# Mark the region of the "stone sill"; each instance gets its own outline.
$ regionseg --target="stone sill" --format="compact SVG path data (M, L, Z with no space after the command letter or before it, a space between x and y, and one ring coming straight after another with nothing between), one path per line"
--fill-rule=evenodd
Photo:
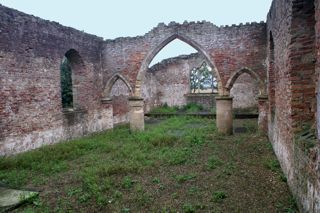
M201 117L212 118L216 118L216 113L208 113L205 112L201 113L145 113L145 116L152 117L166 117L183 116L190 116ZM257 114L247 113L242 113L240 114L235 114L232 116L236 119L247 119L258 118L259 115Z
M212 96L216 96L219 94L217 93L187 93L189 94L185 94L185 96L190 97L205 97Z
M66 108L62 110L62 112L64 115L79 114L86 113L87 111L83 109L76 109L70 108Z

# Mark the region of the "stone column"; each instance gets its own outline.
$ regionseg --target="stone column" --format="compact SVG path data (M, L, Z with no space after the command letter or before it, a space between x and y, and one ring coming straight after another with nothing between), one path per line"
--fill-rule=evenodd
M233 119L232 106L232 102L233 98L229 96L217 96L216 99L216 120L218 131L218 132L230 135L233 134Z
M114 124L113 119L113 108L112 99L110 98L105 98L101 99L101 107L100 114L103 118L101 122L100 123L103 127L103 129L109 128L113 128L114 127L113 124Z
M130 126L130 130L133 131L143 131L144 129L144 103L143 98L139 97L129 97L129 104L130 110L129 114Z
M258 103L258 107L259 113L258 122L259 130L263 131L263 132L267 133L268 129L268 96L262 95L261 95L257 97Z

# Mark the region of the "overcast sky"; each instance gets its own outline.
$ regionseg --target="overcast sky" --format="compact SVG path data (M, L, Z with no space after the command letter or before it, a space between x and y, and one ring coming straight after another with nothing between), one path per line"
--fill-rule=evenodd
M82 0L21 0L0 0L1 4L18 10L30 14L49 20L58 22L63 25L68 26L108 39L113 39L119 37L143 35L161 22L168 23L172 21L183 23L183 21L200 21L204 20L209 21L217 25L227 25L258 21L256 22L265 21L267 14L271 4L271 0L156 0L92 0L88 1ZM162 59L175 56L182 54L188 54L196 51L183 43L174 41L159 53L153 63Z

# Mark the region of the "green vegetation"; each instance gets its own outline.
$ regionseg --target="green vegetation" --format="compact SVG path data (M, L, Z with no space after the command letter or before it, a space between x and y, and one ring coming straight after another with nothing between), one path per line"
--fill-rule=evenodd
M193 179L197 177L196 176L195 174L189 174L185 175L178 175L173 178L179 183L183 183L185 182Z
M300 124L300 131L298 131L295 135L295 144L297 144L299 148L305 152L307 155L311 149L312 150L315 147L318 142L316 134L317 134L314 125L313 127L313 123L305 122L307 123Z
M225 192L223 191L215 191L212 196L212 200L215 202L220 202L224 199L228 197L227 196Z
M70 63L66 57L64 57L62 63L60 67L61 81L61 88L62 104L63 108L72 108L73 106L73 100L72 81L72 73Z
M182 111L184 111L188 113L194 113L199 112L203 110L203 106L195 103L188 103L188 104L182 107Z
M192 117L174 117L151 124L147 124L144 132L130 133L128 126L120 126L112 130L79 139L45 147L15 156L0 159L0 182L13 187L33 188L41 191L39 198L31 201L16 212L137 212L142 211L151 212L164 211L195 212L199 211L212 212L245 212L249 205L253 212L278 212L295 211L296 209L275 157L266 138L257 133L255 121L235 121L235 126L246 126L251 129L246 133L227 136L217 133L214 120L196 118Z
M195 92L202 93L212 93L216 91L217 89L217 81L215 77L213 75L212 69L208 66L206 62L203 62L200 66L191 70L190 75L190 87L191 93L197 93Z
M168 105L166 102L164 105L157 107L153 108L150 112L151 113L177 113L179 109L179 106L168 106Z
M153 108L150 112L151 113L158 113L162 114L171 113L195 113L200 112L204 110L203 106L195 103L187 103L189 104L180 107L178 106L169 106L166 104L163 105L158 107Z

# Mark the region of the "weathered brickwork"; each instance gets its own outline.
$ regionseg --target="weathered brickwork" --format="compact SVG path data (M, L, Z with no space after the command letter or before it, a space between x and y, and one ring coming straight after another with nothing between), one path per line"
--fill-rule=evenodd
M11 154L68 139L81 136L89 133L106 129L112 127L112 108L108 105L102 105L100 101L102 90L100 54L103 40L95 36L91 35L47 21L4 7L0 6L0 106L0 155ZM63 112L61 101L60 86L60 65L64 56L71 49L81 57L74 53L69 56L74 64L73 82L76 87L74 91L74 97L76 101L76 106L73 112Z
M238 77L238 78L233 85L232 89L231 89L230 93L233 98L233 108L236 109L241 109L252 108L257 107L257 98L259 94L259 87L258 82L257 82L248 74L245 73Z
M190 93L190 71L194 68L199 67L202 63L206 61L204 57L198 54L192 54L190 55L185 55L173 58L167 59L149 68L146 73L146 77L145 83L142 87L142 96L145 102L145 110L148 111L154 107L160 105L167 104L170 106L181 106L186 105L187 101L186 95ZM149 94L148 92L150 87L154 87L154 91Z
M309 0L299 0L291 1L279 0L273 2L272 6L268 15L267 24L268 46L268 61L267 59L268 71L269 115L268 121L269 127L268 133L270 140L281 164L283 170L287 176L289 185L303 212L320 212L320 198L319 194L320 190L319 151L319 144L317 141L314 148L305 150L301 143L310 143L306 140L299 137L303 128L309 127L311 132L314 125L315 115L315 21L314 1Z
M319 93L320 53L320 0L274 0L267 17L267 23L252 23L218 27L208 22L200 22L160 24L149 32L142 36L104 40L98 37L1 6L0 9L0 155L7 155L20 152L110 128L115 124L128 121L129 115L139 121L131 123L133 128L140 130L144 127L142 112L164 103L171 105L178 105L186 103L186 95L189 91L189 72L193 59L180 59L159 67L157 71L148 70L149 64L158 52L174 39L180 39L195 48L215 71L219 82L219 105L223 107L228 106L228 110L220 109L220 120L227 120L223 115L226 111L230 116L231 100L230 95L234 95L234 107L242 107L244 102L259 106L259 123L262 129L266 130L282 168L288 179L288 183L303 212L320 212L320 143L312 138L313 129L317 129L317 139L320 134L320 97ZM72 110L63 109L61 104L60 65L64 55L71 61L74 105ZM228 126L232 126L232 115L227 118ZM259 95L258 103L254 98ZM145 105L140 97L144 97ZM312 135L308 139L304 135Z
M119 38L115 40L107 40L104 45L103 54L104 61L103 66L105 71L105 82L110 77L111 73L119 72L127 78L134 90L136 96L141 96L141 91L149 64L157 53L170 42L175 39L179 39L194 47L199 53L204 55L210 66L214 67L217 71L218 77L221 83L220 93L224 93L224 88L229 77L235 72L245 67L249 68L258 74L262 79L266 79L266 74L264 64L266 56L266 27L265 23L255 23L237 26L232 26L218 27L208 22L186 23L183 24L171 23L169 25L161 24L143 36L131 38L132 37L123 38Z
M112 98L113 114L113 123L114 125L124 123L128 123L129 121L129 104L128 99L130 96L130 90L126 84L125 83L125 82L120 79L118 79L114 84L112 88L110 97Z
M187 103L195 103L199 105L203 106L203 107L206 111L210 111L211 112L215 107L216 109L216 102L215 98L219 95L215 93L210 93L196 94L192 93L186 95Z
M145 76L146 80L144 80L145 84L142 85L142 96L145 102L145 109L147 112L152 108L166 103L170 106L181 106L191 102L201 104L207 109L215 108L215 101L214 99L215 95L209 94L206 95L202 94L190 94L190 71L194 68L200 67L203 62L209 63L208 62L203 55L196 53L197 54L185 55L164 60L148 69ZM230 94L234 97L233 102L233 108L237 109L252 108L257 107L257 98L259 94L259 86L257 81L248 74L244 73L236 79L232 86ZM214 70L212 75L216 76Z

